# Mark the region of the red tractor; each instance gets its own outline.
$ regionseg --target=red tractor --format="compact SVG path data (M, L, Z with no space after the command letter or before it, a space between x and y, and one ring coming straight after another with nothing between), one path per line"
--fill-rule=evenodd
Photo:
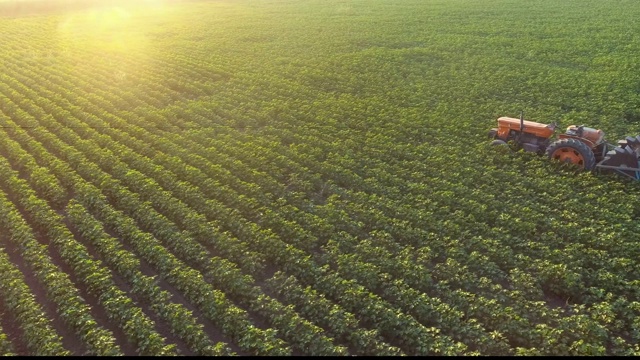
M550 125L524 120L521 113L520 119L507 117L498 117L498 128L494 128L489 131L489 138L493 140L492 145L499 145L506 144L511 141L526 151L534 152L565 163L572 163L585 170L601 170L618 173L632 178L640 181L640 135L635 137L630 136L623 140L618 141L618 146L607 143L604 138L605 134L602 130L581 126L570 125L564 134L559 134L557 139L552 139L556 128L555 122Z

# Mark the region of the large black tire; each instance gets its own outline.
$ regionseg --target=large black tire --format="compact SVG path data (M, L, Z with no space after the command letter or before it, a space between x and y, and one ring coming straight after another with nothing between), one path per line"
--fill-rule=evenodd
M548 146L545 153L550 159L554 159L564 163L572 163L585 170L592 170L595 166L596 161L593 151L584 143L578 140L569 138L570 139L561 139L554 142Z

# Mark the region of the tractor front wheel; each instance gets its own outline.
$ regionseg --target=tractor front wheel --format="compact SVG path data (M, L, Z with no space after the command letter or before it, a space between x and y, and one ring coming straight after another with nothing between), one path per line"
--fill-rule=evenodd
M585 170L592 170L595 166L596 161L593 151L584 143L578 140L568 138L570 139L561 139L554 142L547 147L546 154L550 159L554 159L564 163L571 163L576 165Z

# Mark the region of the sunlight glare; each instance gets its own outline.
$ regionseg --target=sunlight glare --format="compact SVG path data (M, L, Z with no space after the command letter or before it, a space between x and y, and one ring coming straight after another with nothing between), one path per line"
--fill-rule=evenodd
M134 1L127 5L102 5L93 7L84 11L69 13L64 16L58 26L58 34L74 45L97 47L99 50L125 52L143 49L148 40L142 30L146 21L153 18L157 18L166 12L164 6L164 0L143 0L141 1Z

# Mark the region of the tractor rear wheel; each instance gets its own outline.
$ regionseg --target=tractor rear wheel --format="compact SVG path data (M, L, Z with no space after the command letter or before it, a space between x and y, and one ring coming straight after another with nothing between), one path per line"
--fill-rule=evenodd
M564 163L572 163L586 170L592 170L594 167L596 162L594 153L586 144L578 140L568 138L570 139L561 139L554 142L548 146L545 153L550 159L554 159Z

